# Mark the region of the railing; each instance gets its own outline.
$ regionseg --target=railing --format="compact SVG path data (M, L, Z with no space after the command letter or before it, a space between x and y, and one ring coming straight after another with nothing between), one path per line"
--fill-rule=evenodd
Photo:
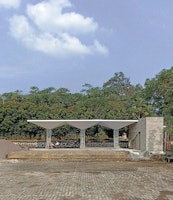
M38 148L45 148L46 144L46 142L45 141L31 140L9 140L12 142L17 145L21 146L21 147ZM52 146L55 148L79 148L80 146L80 142L78 141L61 141L57 143L56 142L52 142ZM85 145L87 146L85 147L114 147L114 145L113 140L110 140L106 141L86 141ZM119 144L120 148L128 148L128 141L119 141Z

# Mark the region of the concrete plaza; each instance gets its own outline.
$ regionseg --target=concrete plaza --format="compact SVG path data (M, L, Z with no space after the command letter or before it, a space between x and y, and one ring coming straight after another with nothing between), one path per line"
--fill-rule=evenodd
M159 161L112 161L76 160L71 159L61 160L46 160L48 159L40 160L35 159L33 160L17 160L0 160L0 200L5 200L9 199L14 200L165 200L163 199L173 200L173 163L167 163Z

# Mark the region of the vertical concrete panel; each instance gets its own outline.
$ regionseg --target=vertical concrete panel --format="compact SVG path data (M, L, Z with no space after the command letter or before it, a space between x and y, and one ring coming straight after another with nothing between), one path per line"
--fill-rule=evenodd
M139 122L140 131L139 129L140 141L140 150L145 151L146 151L146 118L143 118L139 120L140 124Z
M163 117L147 117L146 120L147 127L146 138L147 147L147 151L154 152L164 151L163 150Z
M137 134L138 124L139 123L136 123L129 126L129 133L128 137L129 143L128 142L129 148L133 148L136 149L136 145L135 138Z
M138 123L133 124L129 126L129 147L134 149L138 149L144 151L146 150L146 118L143 118L139 120Z

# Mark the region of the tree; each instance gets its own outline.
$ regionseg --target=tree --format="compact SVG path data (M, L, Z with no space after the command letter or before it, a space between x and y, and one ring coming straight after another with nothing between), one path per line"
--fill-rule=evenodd
M156 114L158 116L164 116L165 120L165 124L169 127L169 133L170 131L173 135L172 119L173 121L173 67L169 68L171 69L163 69L160 73L155 76L155 78L149 79L146 80L145 85L145 97L146 99L153 108L153 110Z
M126 94L130 88L131 86L130 79L126 77L125 76L123 72L117 72L119 73L115 73L113 77L108 80L108 81L103 84L103 88L108 90L104 90L107 91L111 93L113 92L114 93L120 96L122 96L126 95Z
M35 94L39 92L39 88L36 86L31 86L30 89L29 93L31 94Z
M162 70L155 78L146 80L144 89L140 84L132 85L129 78L125 77L123 72L116 72L113 77L103 84L103 87L94 87L89 84L84 84L80 93L72 93L66 88L55 89L54 87L49 87L40 91L37 86L32 86L28 94L23 94L22 91L16 90L15 92L5 93L0 96L3 98L0 104L0 136L4 138L41 138L45 130L32 124L27 123L27 119L140 119L141 117L152 116L164 116L166 126L169 133L173 133L173 127L172 123L173 119L173 67L168 70ZM63 137L67 133L77 131L68 126L60 128L54 130L53 133ZM88 130L87 133L93 132L93 134L99 132L97 126Z

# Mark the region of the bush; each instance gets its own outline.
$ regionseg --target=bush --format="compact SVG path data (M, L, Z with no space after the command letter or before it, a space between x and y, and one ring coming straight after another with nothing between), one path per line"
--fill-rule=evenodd
M102 130L100 132L96 134L96 138L98 141L102 141L108 139L108 135Z

